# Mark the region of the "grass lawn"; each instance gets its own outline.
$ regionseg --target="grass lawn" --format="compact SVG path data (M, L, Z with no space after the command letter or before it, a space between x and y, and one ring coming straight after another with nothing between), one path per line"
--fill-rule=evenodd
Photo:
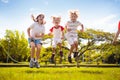
M5 67L0 67L0 80L120 80L120 68L96 68L84 67L78 68L74 67L66 68L38 68L40 69L35 68L21 67L14 67L8 68L10 67L4 68Z

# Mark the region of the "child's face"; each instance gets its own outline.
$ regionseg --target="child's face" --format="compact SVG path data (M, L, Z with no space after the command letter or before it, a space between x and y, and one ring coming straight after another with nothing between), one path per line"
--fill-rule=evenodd
M43 23L44 17L44 15L39 15L41 16L38 16L37 20L39 23Z
M73 13L71 13L70 18L72 21L76 21L77 19L77 15Z
M60 18L55 18L54 17L53 22L55 25L59 25L60 23Z
M38 20L43 20L44 19L44 15L40 15L38 18Z

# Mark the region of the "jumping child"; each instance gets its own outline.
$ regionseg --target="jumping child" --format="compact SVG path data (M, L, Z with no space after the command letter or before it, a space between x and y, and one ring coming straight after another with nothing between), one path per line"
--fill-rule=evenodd
M55 26L51 27L49 35L53 34L53 40L52 45L53 49L51 58L51 62L54 63L55 63L54 56L55 58L56 51L56 47L59 46L59 50L61 50L59 52L61 59L63 55L62 46L63 32L64 29L63 26L60 25L61 17L59 16L52 16L52 21L54 25Z
M76 10L72 10L74 11L69 11L70 17L70 21L67 22L65 27L66 29L66 38L71 47L70 48L69 55L68 56L68 60L71 64L72 62L71 54L73 53L73 50L75 50L74 55L75 58L78 54L78 38L77 29L80 25L82 29L80 30L83 31L84 29L83 24L81 24L78 20L77 22L78 15L78 11Z
M28 36L29 38L28 39L29 45L30 43L31 50L31 54L30 65L29 63L30 68L33 68L34 66L38 68L40 67L40 65L38 61L40 54L40 52L42 45L41 39L43 38L45 31L44 23L45 25L44 18L44 14L39 14L36 18L35 20L33 15L32 17L35 22L31 25L30 24L30 28L29 26L27 30ZM34 61L34 55L35 53L36 52L36 56ZM37 51L35 51L35 47L36 49Z

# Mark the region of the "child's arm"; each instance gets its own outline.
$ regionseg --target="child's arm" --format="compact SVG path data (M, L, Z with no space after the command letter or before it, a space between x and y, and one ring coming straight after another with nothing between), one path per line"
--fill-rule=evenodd
M84 31L84 27L82 23L81 25L81 29L82 27L81 31L83 32Z
M53 26L49 31L48 35L51 36L53 32Z
M64 39L64 31L62 31L62 35L61 39Z
M31 38L30 33L30 28L27 29L28 37Z
M33 14L32 13L31 17L34 22L36 22L36 20Z
M119 34L120 34L120 30L118 30L117 33L116 33L112 43L114 44L115 43L117 39Z
M84 31L84 27L82 23L79 22L79 27L80 25L82 29L79 31L83 32Z
M51 36L52 34L52 32L49 32L48 35Z
M64 30L65 30L61 25L61 29L62 35L61 39L64 39Z
M66 26L70 23L68 21L65 26L65 31L68 32L66 31L70 32L72 30Z

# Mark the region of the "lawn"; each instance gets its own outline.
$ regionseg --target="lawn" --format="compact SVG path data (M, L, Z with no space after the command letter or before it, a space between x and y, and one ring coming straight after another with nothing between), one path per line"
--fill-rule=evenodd
M74 67L64 68L38 68L40 69L35 68L21 67L14 67L8 68L10 67L4 68L5 67L0 67L0 80L120 80L120 68L98 68L82 67L78 68Z

